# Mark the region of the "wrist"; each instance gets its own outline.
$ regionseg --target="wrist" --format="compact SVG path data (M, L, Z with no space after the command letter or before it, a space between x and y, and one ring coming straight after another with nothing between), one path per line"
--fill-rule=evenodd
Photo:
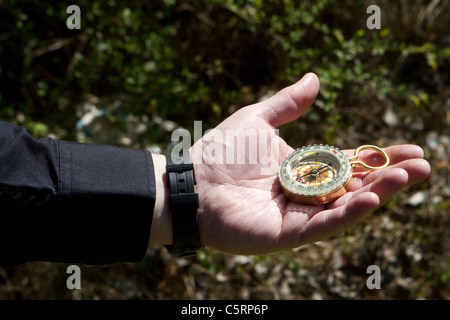
M169 208L169 204L168 197L170 192L167 184L166 171L166 157L161 154L152 154L155 175L156 193L155 207L154 209L151 230L149 244L158 244L169 245L173 243L172 218Z

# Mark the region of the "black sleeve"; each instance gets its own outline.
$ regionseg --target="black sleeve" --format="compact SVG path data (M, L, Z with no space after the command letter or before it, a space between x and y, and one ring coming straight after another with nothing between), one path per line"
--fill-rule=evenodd
M151 154L147 151L109 146L59 141L48 138L38 140L29 135L23 127L19 127L0 121L0 265L14 265L33 260L95 264L141 260L145 254L148 243L156 195L154 171Z

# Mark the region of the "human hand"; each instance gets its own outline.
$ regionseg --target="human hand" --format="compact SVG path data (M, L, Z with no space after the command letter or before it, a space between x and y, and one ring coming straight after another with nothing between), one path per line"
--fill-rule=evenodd
M295 120L310 107L317 95L319 88L319 80L315 74L307 74L297 83L282 90L268 100L240 109L199 140L190 150L192 160L194 164L200 203L198 215L201 241L204 245L225 252L237 254L260 254L278 251L325 239L342 231L358 222L361 218L375 210L402 189L426 178L430 172L430 166L423 158L423 149L414 145L404 145L392 146L385 149L391 160L390 167L372 172L355 169L350 190L342 197L328 204L313 206L297 204L285 197L278 182L278 167L287 155L294 151L290 146L275 133L274 129L281 125ZM246 144L239 143L239 132L247 135ZM377 160L371 152L365 152L362 156ZM256 136L256 148L249 147ZM343 150L347 155L353 154L353 150Z

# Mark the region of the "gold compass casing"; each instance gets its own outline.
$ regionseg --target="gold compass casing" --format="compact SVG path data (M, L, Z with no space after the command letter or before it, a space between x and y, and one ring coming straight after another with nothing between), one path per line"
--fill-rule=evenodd
M310 205L319 205L328 203L344 195L350 187L352 172L352 166L348 157L341 151L337 148L327 145L313 145L300 148L293 152L284 160L279 169L279 181L284 194L290 199L298 203Z

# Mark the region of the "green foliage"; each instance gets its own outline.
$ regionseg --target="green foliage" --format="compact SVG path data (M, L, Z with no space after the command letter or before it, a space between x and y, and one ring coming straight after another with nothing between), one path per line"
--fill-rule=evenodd
M82 30L68 30L65 25L68 15L65 11L66 5L40 1L12 1L2 4L2 44L0 53L3 63L3 82L1 100L1 117L10 121L19 110L27 121L38 121L54 111L65 110L69 101L86 93L102 96L120 92L128 99L126 113L151 115L155 114L175 121L186 127L191 127L194 119L201 119L213 126L229 113L227 108L252 102L270 87L275 89L298 80L305 72L312 71L320 76L322 87L316 109L307 116L311 123L320 122L325 139L331 144L341 120L338 110L342 105L343 95L371 96L380 92L388 96L403 92L403 83L394 83L391 72L392 65L382 57L388 55L395 57L423 54L432 70L437 70L440 57L449 57L449 51L427 41L421 44L411 44L394 38L388 27L377 30L368 30L365 26L365 6L362 2L355 5L328 0L314 1L205 0L197 1L156 1L143 5L120 1L80 1ZM343 23L339 17L344 14L352 14L352 23Z

